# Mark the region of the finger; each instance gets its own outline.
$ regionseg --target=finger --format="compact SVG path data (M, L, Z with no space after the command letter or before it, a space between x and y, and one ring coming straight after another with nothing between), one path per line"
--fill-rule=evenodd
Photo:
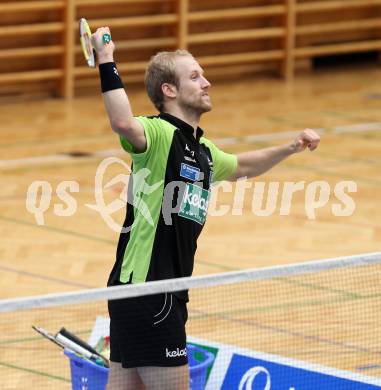
M304 133L310 137L315 138L319 138L319 136L317 132L312 129L307 128L302 132Z
M315 142L319 143L320 141L320 135L316 132L312 130L311 130L309 134L314 142Z
M311 142L308 147L309 147L310 151L312 151L316 149L319 143L318 139L317 141Z
M316 143L320 142L320 137L317 133L313 132L311 133L305 133L304 132L303 137L307 142L312 143Z
M308 143L304 140L303 139L299 139L297 142L298 148L298 150L302 151L303 150L307 147Z

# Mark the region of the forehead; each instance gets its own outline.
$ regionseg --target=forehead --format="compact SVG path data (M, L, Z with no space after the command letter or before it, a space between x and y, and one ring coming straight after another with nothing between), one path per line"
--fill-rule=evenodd
M180 77L185 74L188 74L194 72L192 71L197 71L203 73L203 71L201 67L197 61L191 56L177 56L175 60L175 66L177 75Z

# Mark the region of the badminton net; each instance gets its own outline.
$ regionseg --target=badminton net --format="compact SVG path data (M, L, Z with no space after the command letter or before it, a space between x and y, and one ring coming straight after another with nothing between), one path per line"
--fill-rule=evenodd
M0 368L2 372L2 389L72 389L73 372L70 366L73 356L104 368L102 362L93 362L79 353L68 356L63 349L32 329L33 325L55 337L63 327L104 355L108 354L108 320L107 301L189 289L188 318L186 329L188 346L198 348L191 358L190 366L201 366L208 358L212 360L202 369L204 373L203 383L194 382L190 388L225 389L237 388L248 389L313 389L308 383L310 375L324 375L365 384L371 389L381 387L381 252L253 270L249 270L115 287L0 301L0 327L1 331ZM81 386L74 390L103 389L80 373ZM294 383L303 383L304 387L297 387ZM284 381L281 388L277 382ZM341 388L350 389L348 384ZM354 389L362 388L357 384Z

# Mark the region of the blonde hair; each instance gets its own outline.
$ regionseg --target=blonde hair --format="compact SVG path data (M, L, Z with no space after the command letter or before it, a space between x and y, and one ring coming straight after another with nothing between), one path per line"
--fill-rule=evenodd
M175 70L175 58L181 56L194 56L186 50L179 50L169 52L167 51L160 52L152 57L146 69L145 76L145 85L147 93L150 99L159 112L162 112L164 108L164 96L161 87L163 83L167 83L175 85L178 89L179 85L179 80Z

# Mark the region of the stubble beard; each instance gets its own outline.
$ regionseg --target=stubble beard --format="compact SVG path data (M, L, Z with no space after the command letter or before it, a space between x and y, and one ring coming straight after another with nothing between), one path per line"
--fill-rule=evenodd
M205 103L202 96L199 100L195 101L184 101L180 102L180 105L185 111L199 115L209 112L212 110L212 104L210 101L210 97L209 99L209 103Z

